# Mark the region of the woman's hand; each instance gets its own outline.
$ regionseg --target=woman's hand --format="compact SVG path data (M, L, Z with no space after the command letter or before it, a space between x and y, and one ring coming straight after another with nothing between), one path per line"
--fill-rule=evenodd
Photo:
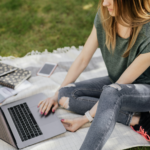
M52 112L56 112L55 111L58 107L58 101L57 103L58 98L58 94L55 94L55 95L44 100L40 101L38 105L40 113L46 115L47 115L53 105Z
M73 132L77 131L78 129L86 123L88 122L88 118L87 120L86 116L82 116L84 117L81 117L73 119L62 119L61 121L66 129L67 130Z

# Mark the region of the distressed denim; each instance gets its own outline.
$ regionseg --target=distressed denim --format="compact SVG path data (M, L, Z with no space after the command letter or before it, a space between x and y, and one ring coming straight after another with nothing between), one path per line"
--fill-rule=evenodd
M112 84L108 76L103 76L105 77L101 77L85 80L83 81L70 83L70 84L66 86L59 89L58 99L58 103L62 96L67 97L69 97L69 106L68 110L72 111L79 114L84 115L85 112L89 110L96 104L100 97L103 89L102 89L104 85L108 85ZM129 125L131 120L134 113L129 111L124 111L120 110L119 115L117 121L119 123L121 123L128 126Z
M80 150L101 150L104 145L111 134L115 126L116 122L129 126L132 117L134 113L141 112L150 111L150 84L125 84L111 83L108 76L103 77L96 78L73 83L71 83L71 86L62 87L59 91L58 97L58 101L64 96L69 98L69 106L67 109L79 114L84 115L85 112L89 110L99 101L96 113L92 123L82 144Z

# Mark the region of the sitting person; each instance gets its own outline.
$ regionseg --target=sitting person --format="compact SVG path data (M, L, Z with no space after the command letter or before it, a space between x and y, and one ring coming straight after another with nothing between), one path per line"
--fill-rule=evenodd
M62 122L65 128L69 131L74 132L86 123L93 121L81 146L80 150L101 150L114 129L116 122L129 126L134 130L142 135L146 140L150 140L149 135L150 130L149 121L150 117L149 113L150 109L150 38L150 0L101 0L98 6L98 10L96 14L92 31L85 44L83 49L70 68L63 82L55 95L44 100L39 103L38 106L42 114L47 115L50 109L55 112L59 105L70 111L83 115L83 117L72 119L62 119ZM98 46L100 46L102 55L108 71L108 76L99 77L78 82L75 81L85 68L86 68ZM136 113L139 114L137 117Z

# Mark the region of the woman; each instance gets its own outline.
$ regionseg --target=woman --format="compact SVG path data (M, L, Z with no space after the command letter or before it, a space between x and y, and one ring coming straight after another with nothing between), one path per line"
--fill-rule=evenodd
M94 21L94 25L92 31L85 44L83 49L70 68L66 77L61 86L54 96L40 102L39 104L41 113L46 115L52 107L52 111L55 111L59 105L67 109L75 112L84 116L80 118L72 119L62 119L62 122L66 129L73 132L77 130L82 126L89 121L93 121L90 127L82 145L81 146L80 150L100 150L105 144L112 132L117 122L130 126L141 134L145 127L146 131L150 128L146 128L144 122L150 118L149 112L150 110L150 31L150 0L106 0L102 0L99 2L98 11ZM100 46L103 58L108 71L108 76L101 77L78 82L75 81L88 64L98 46ZM141 117L134 114L141 112ZM144 132L143 136L147 138Z

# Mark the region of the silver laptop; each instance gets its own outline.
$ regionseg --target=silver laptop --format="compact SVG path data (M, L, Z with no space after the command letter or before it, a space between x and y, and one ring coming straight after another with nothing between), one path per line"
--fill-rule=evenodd
M40 93L35 95L4 105L0 107L0 139L4 140L4 141L18 149L21 149L36 143L58 135L66 132L65 128L58 117L57 117L55 113L52 112L52 108L46 116L40 114L37 105L40 101L46 99L47 97L44 93Z

